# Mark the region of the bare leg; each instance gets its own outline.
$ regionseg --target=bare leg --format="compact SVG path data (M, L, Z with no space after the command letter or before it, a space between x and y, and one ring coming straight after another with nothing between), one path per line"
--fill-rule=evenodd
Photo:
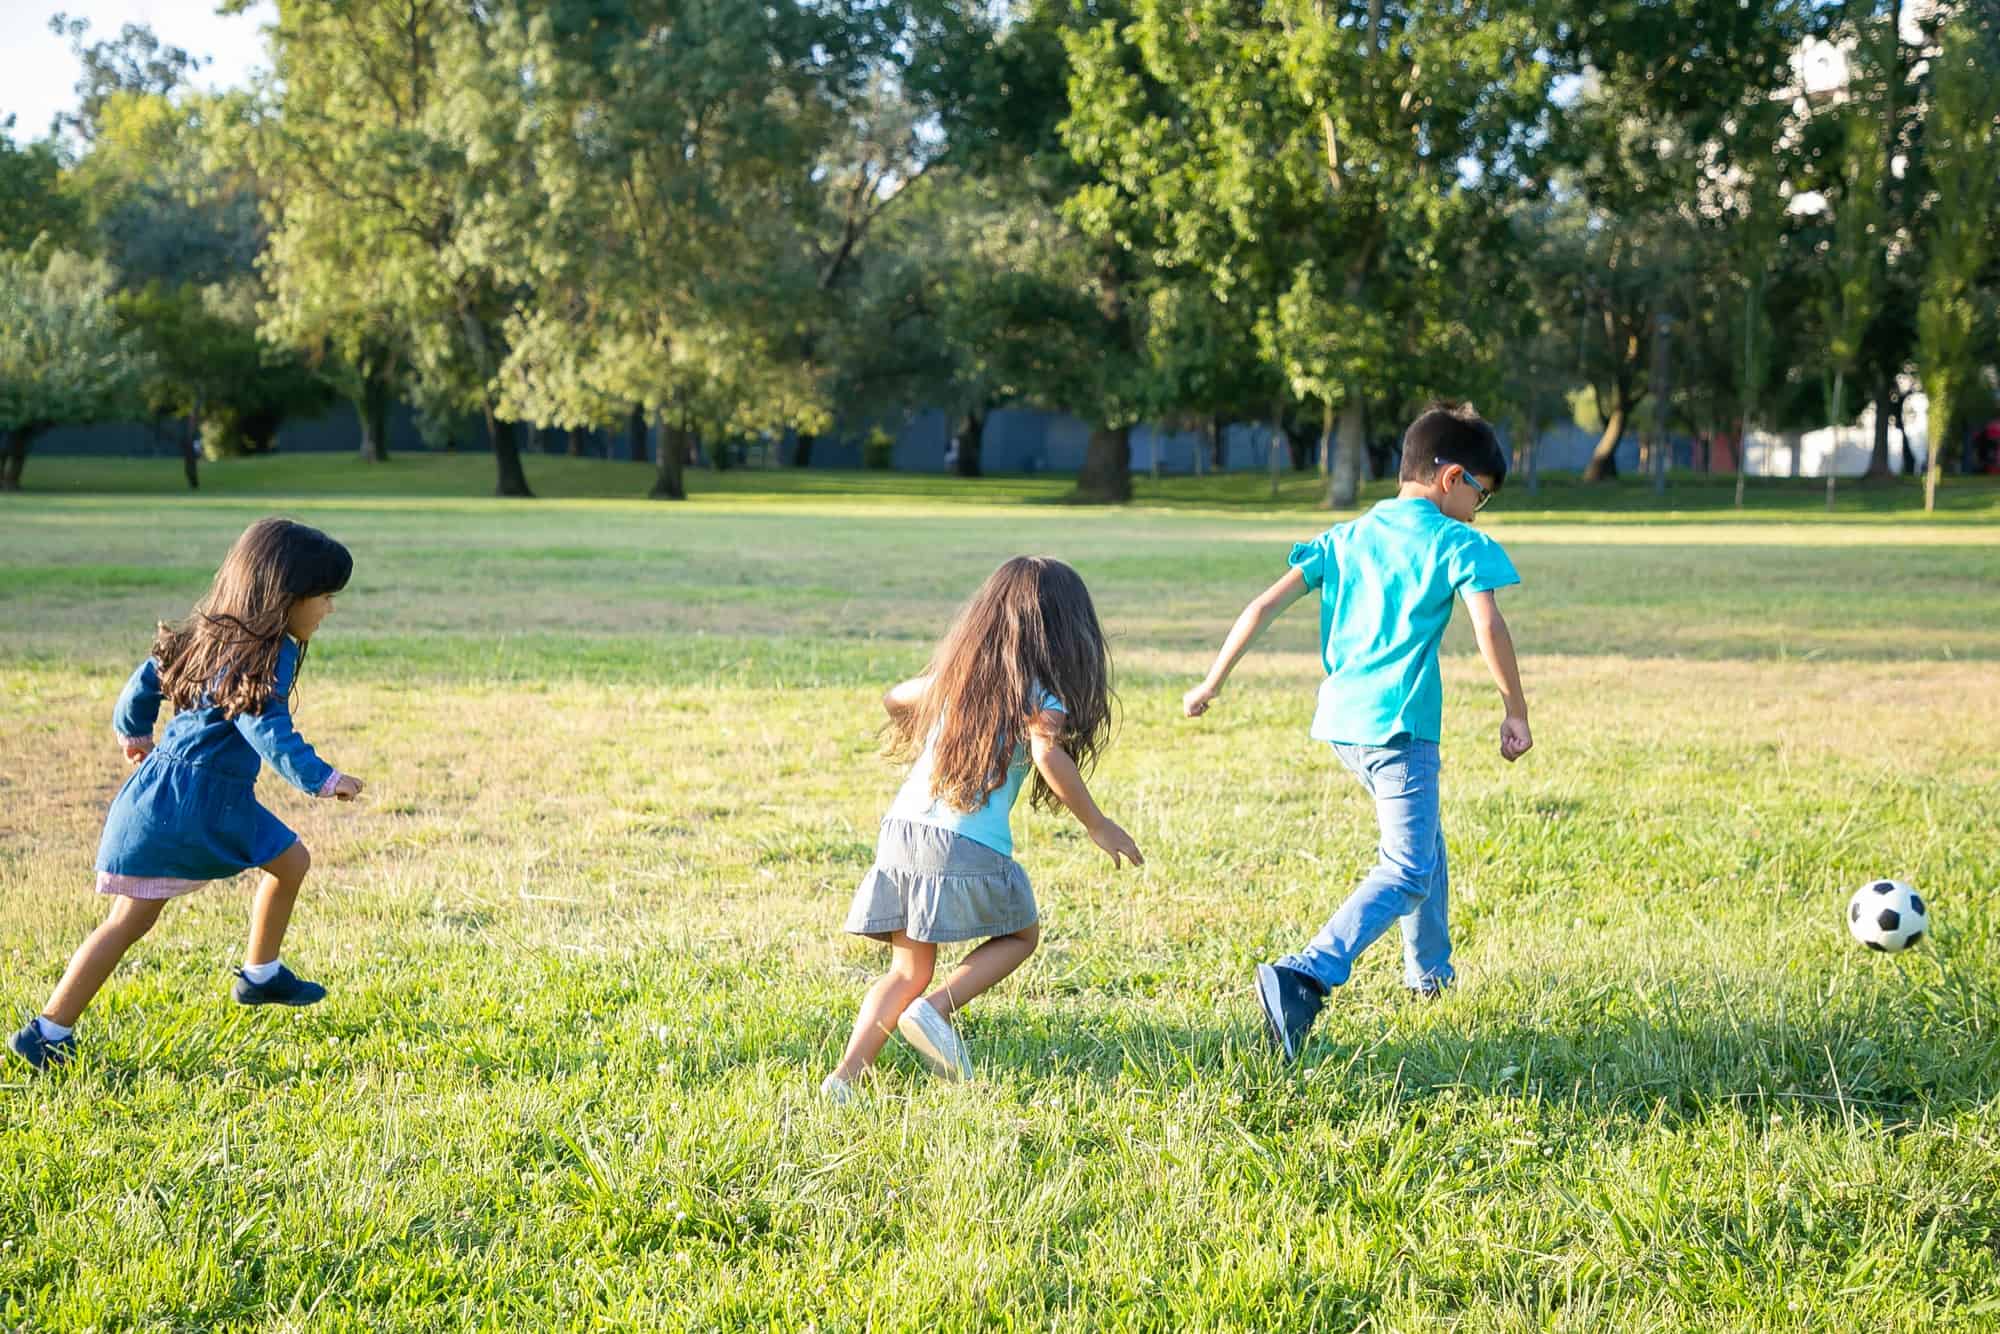
M153 927L166 902L120 896L115 898L105 922L96 928L75 953L43 1012L43 1016L62 1026L73 1026L128 950Z
M862 1003L844 1057L834 1073L843 1081L852 1082L875 1061L903 1012L929 986L934 973L936 945L912 940L900 931L893 934L890 970L870 988Z
M1035 950L1039 941L1039 925L1032 925L1019 932L992 938L969 952L942 984L926 1000L942 1017L949 1018L954 1011L993 986L1017 969Z
M310 857L302 841L296 843L263 867L264 872L253 903L245 962L252 965L271 962L278 958L298 890L310 866Z

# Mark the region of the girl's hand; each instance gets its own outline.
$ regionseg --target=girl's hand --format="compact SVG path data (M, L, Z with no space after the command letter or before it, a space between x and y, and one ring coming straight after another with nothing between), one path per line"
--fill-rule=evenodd
M154 749L154 741L149 738L122 738L121 743L123 753L129 764L137 764Z
M1123 863L1120 858L1127 858L1135 866L1144 865L1143 858L1135 843L1123 829L1113 822L1107 819L1087 831L1094 844L1111 856L1115 868L1122 869Z
M1534 746L1527 718L1510 716L1503 720L1500 733L1500 751L1503 758L1511 763L1529 751Z
M335 799L343 802L353 800L361 794L364 788L363 781L351 775L341 774L336 783L332 793Z
M1203 716L1211 703L1220 695L1220 688L1205 680L1185 693L1182 702L1185 717L1192 718Z

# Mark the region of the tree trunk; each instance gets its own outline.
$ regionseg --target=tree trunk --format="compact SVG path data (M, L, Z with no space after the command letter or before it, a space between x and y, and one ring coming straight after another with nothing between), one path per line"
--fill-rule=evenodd
M560 436L566 436L567 442L564 452L567 457L577 458L583 456L583 432L577 429L567 428L554 428Z
M627 423L627 447L629 461L646 462L648 458L646 441L647 427L645 413L642 406L634 405L630 412Z
M795 467L804 468L810 466L813 450L816 443L816 435L808 432L798 432L795 437L795 449L793 463Z
M31 423L26 425L10 429L6 432L4 452L0 452L0 491L19 491L26 457L33 438L47 428L42 424Z
M1228 423L1219 415L1214 415L1209 419L1208 438L1211 449L1211 460L1213 468L1216 472L1226 471L1228 445L1226 432Z
M496 462L497 478L495 495L503 497L534 498L524 475L520 455L517 423L498 421L491 405L487 404L484 409L484 417L489 439Z
M685 500L684 467L687 445L687 431L681 426L669 426L663 419L657 428L656 441L657 472L654 484L648 494L648 499Z
M184 476L190 490L199 490L199 451L197 445L197 435L201 401L199 394L196 399L195 408L184 420L181 436L181 448Z
M1350 387L1343 402L1339 416L1327 503L1329 508L1339 509L1353 507L1358 503L1361 461L1366 442L1365 408L1359 390Z
M1617 478L1619 474L1616 458L1616 452L1625 430L1631 406L1622 387L1617 394L1613 409L1606 422L1605 428L1582 475L1581 481L1592 482Z
M386 462L390 458L387 440L387 420L391 395L387 377L369 376L363 380L360 392L353 400L362 432L359 450L361 459L368 463Z
M1283 425L1284 403L1280 400L1273 402L1271 433L1267 449L1270 492L1270 497L1275 500L1279 494L1279 487L1282 451L1286 441Z
M1335 439L1336 416L1333 404L1330 399L1323 401L1323 416L1319 448L1318 469L1322 481L1330 486L1330 482Z
M983 476L982 467L983 433L987 418L984 407L968 411L961 419L956 433L957 455L955 467L958 476L970 478Z
M1126 503L1132 498L1132 482L1130 472L1130 427L1093 429L1089 437L1084 461L1072 498L1091 503Z
M1870 461L1863 479L1869 481L1887 480L1892 476L1889 455L1889 430L1892 407L1893 384L1885 378L1878 388L1875 398L1875 416Z

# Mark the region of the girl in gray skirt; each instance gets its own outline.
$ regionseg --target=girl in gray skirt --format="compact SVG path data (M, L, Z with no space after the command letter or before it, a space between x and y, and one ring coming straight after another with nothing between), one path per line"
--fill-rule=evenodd
M1116 867L1144 862L1133 840L1095 806L1083 778L1107 740L1110 695L1108 649L1087 589L1073 569L1053 559L1017 556L990 576L939 643L924 674L895 686L883 699L890 718L890 754L916 762L881 826L875 864L856 890L844 930L887 942L893 949L889 971L866 993L842 1061L821 1087L836 1102L852 1098L854 1081L873 1064L893 1027L940 1077L960 1079L972 1073L965 1046L949 1021L956 1010L1019 968L1039 943L1038 911L1027 876L1012 856L1011 809L1032 769L1032 803L1069 809ZM985 938L929 996L939 944Z

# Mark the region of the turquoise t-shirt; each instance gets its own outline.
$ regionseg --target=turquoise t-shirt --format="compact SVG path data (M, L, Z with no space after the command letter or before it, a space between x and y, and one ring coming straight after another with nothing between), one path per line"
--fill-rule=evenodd
M1441 741L1442 691L1437 649L1451 616L1453 594L1488 591L1521 582L1501 545L1470 525L1448 517L1427 498L1395 498L1378 503L1368 513L1294 547L1288 562L1301 571L1308 587L1321 590L1321 634L1325 672L1310 735L1318 740L1381 745L1399 735Z
M934 799L931 792L933 752L929 744L917 760L886 817L945 828L1005 855L1012 855L1011 811L1031 765L1030 748L1024 743L1016 745L1004 783L989 794L986 801L974 811L960 811L941 798ZM1039 707L1044 711L1067 712L1058 698L1045 690Z

